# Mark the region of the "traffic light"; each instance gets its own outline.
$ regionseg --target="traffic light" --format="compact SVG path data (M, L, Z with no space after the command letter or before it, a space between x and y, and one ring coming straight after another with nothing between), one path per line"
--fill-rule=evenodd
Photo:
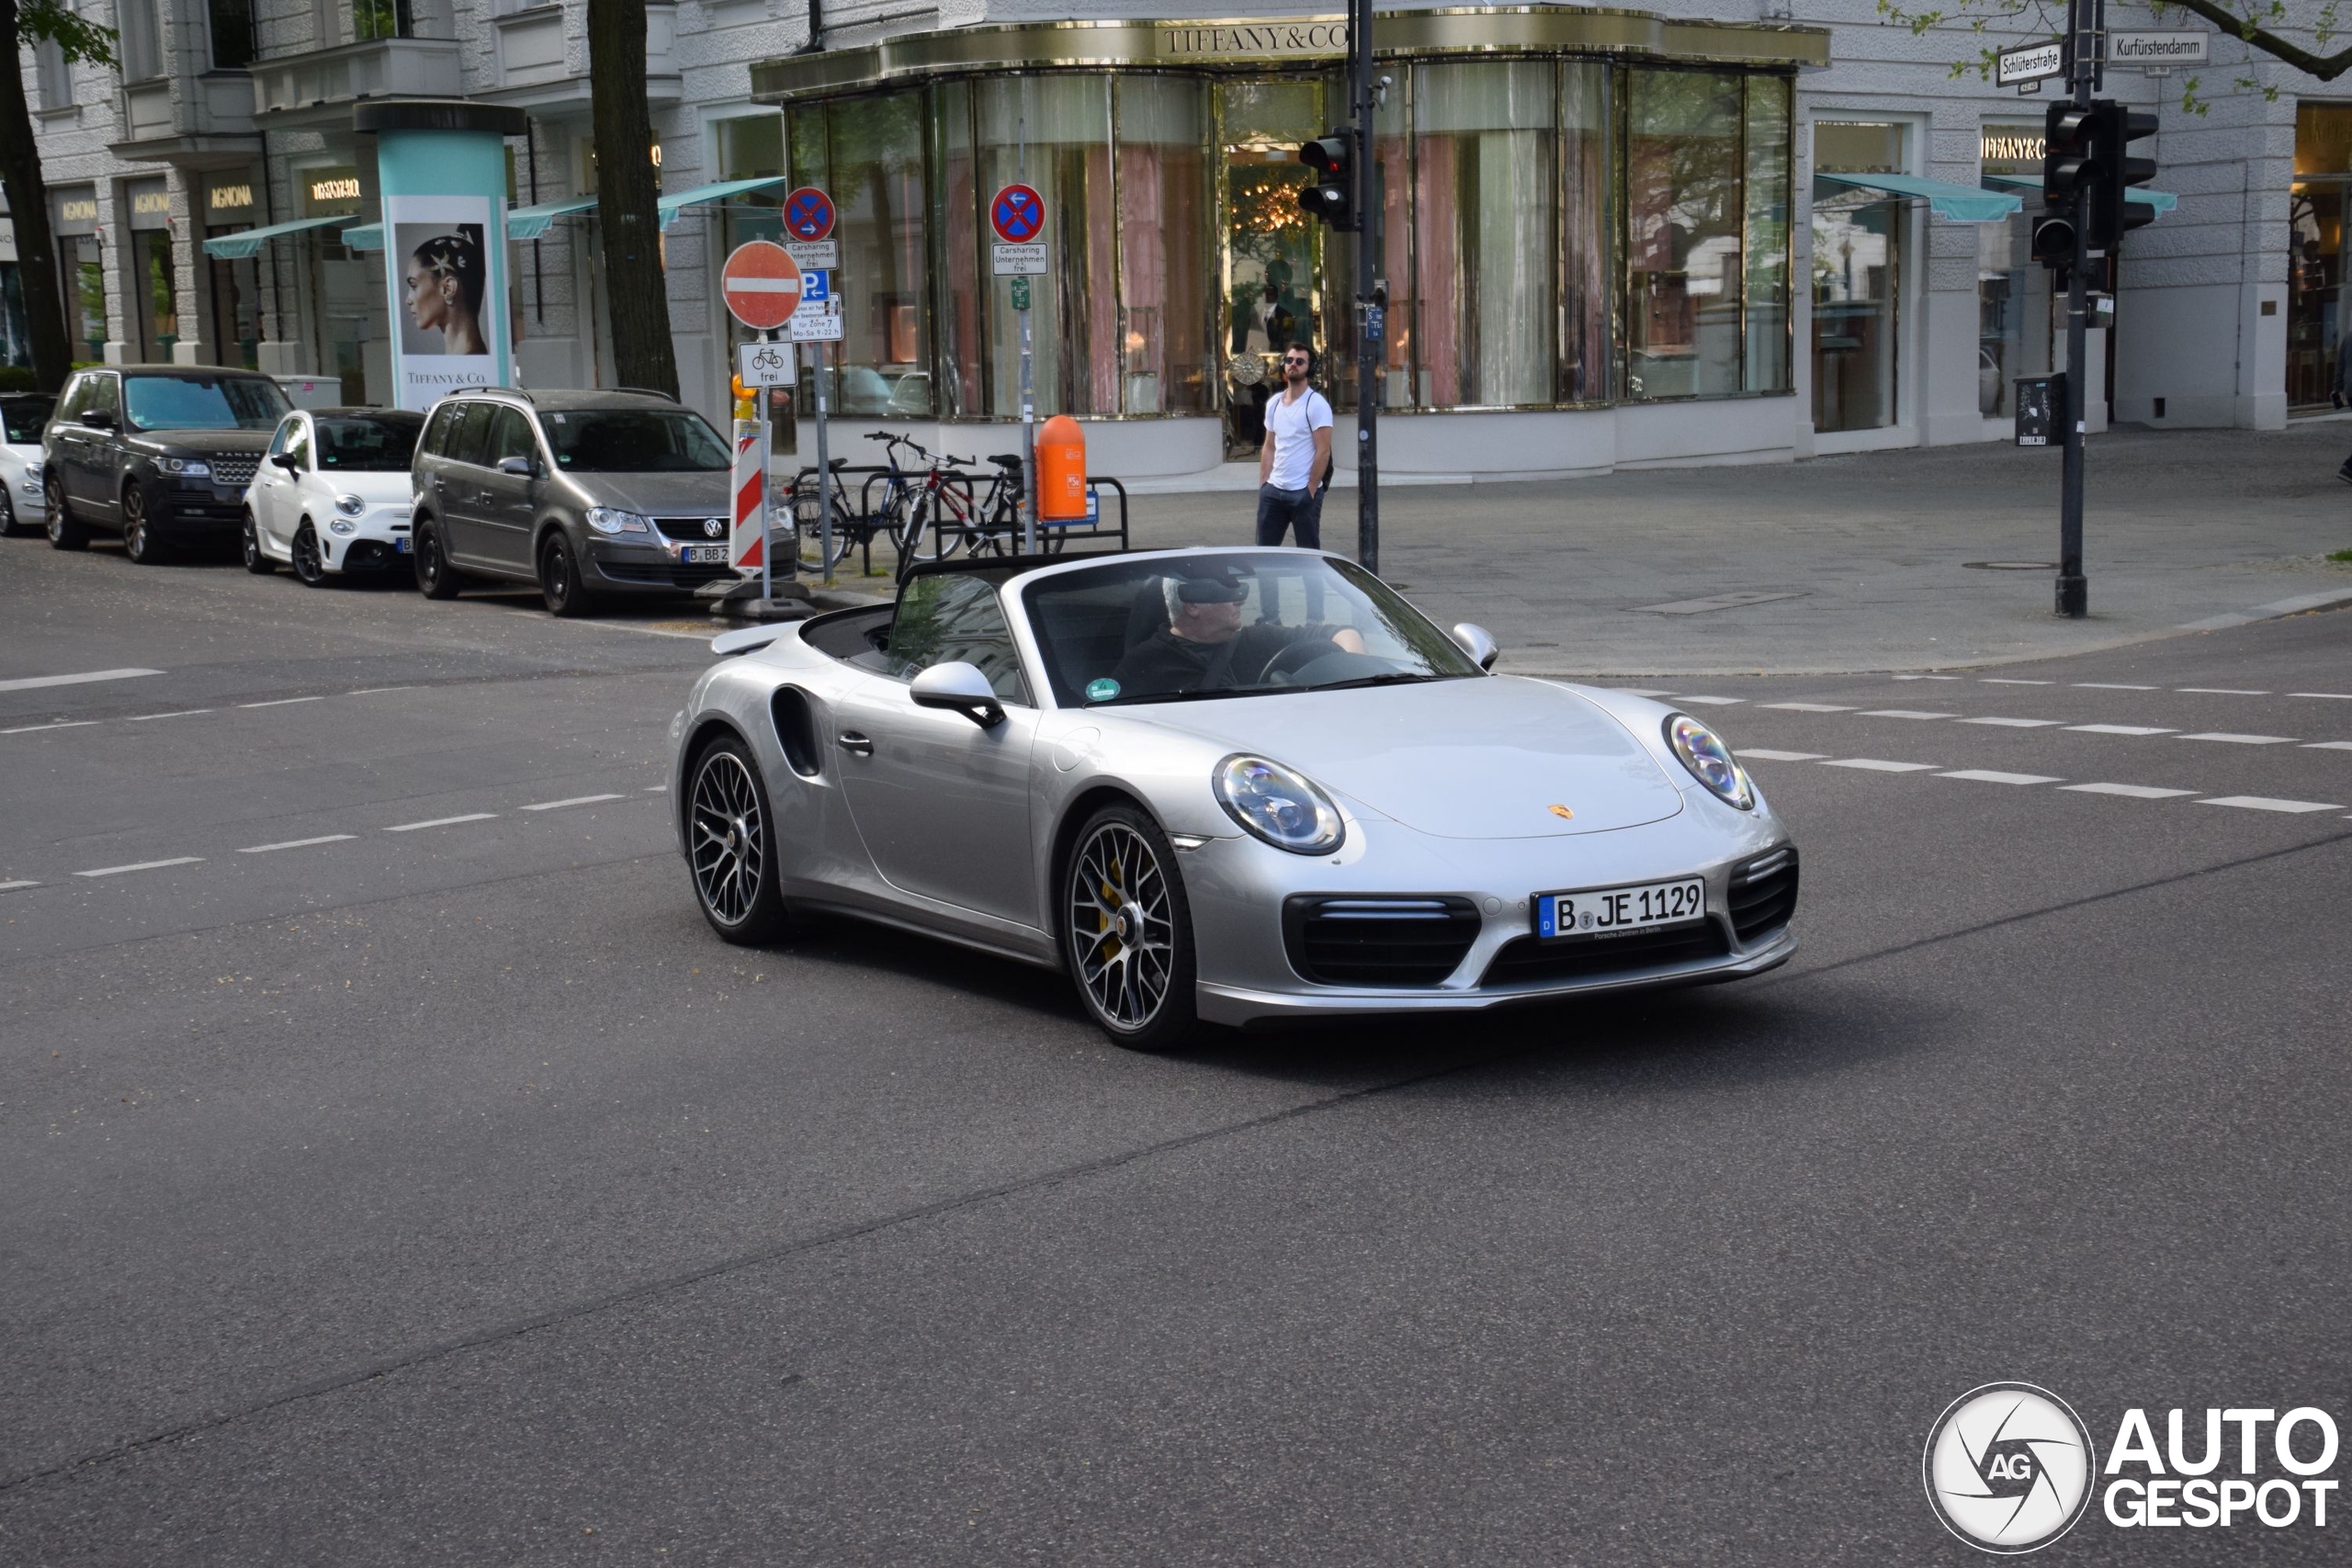
M2037 262L2064 277L2072 268L2075 252L2075 225L2072 219L2060 216L2042 216L2033 220L2031 236L2032 255Z
M2045 205L2054 215L2068 211L2077 192L2092 186L2098 178L2097 114L2094 109L2059 101L2046 110L2043 193Z
M1351 197L1352 171L1352 132L1335 129L1323 137L1299 147L1296 157L1315 172L1312 181L1299 192L1300 207L1308 216L1322 220L1338 231L1353 231L1357 226Z
M2130 143L2157 134L2158 122L2154 115L2130 110L2119 103L2104 100L2094 104L2096 156L2098 173L2088 234L2092 249L2117 250L2125 232L2154 221L2154 209L2152 204L2129 200L2130 187L2154 179L2158 169L2154 158L2131 156Z

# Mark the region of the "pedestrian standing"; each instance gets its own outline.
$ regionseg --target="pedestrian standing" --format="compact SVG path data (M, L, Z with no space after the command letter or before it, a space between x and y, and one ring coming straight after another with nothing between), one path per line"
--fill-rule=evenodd
M1327 400L1308 384L1315 356L1307 344L1293 341L1283 355L1283 391L1268 401L1265 410L1266 432L1261 453L1261 483L1257 518L1257 543L1261 546L1280 545L1290 531L1300 547L1320 549L1319 513L1332 474L1332 412Z

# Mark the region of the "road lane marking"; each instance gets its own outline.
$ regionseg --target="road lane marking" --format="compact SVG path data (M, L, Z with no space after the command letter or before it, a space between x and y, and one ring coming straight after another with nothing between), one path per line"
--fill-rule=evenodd
M93 727L101 721L60 721L0 730L0 735L14 735L74 728Z
M1953 675L1917 673L1894 675L1893 679L1898 681L1957 681L1963 678Z
M347 833L338 833L301 840L242 848L236 852L253 854L349 840L356 836Z
M1958 721L1964 724L1992 726L2025 728L2062 726L2065 721L2058 720L1992 716L1967 717Z
M188 716L209 714L215 711L209 707L191 710L180 710L140 716L132 716L124 722L140 722L180 716Z
M2352 701L2352 694L2339 694L2311 692L2298 692L2286 694L2291 697Z
M1826 761L1825 766L1888 773L1905 773L1937 770L1942 765L1859 758Z
M2168 728L2128 726L2107 724L2090 724L2066 727L2072 730L2089 733L2139 736L2151 736L2176 732Z
M668 787L666 783L646 787L644 793L665 793Z
M124 668L60 675L19 678L0 681L0 692L35 689L161 675L164 671L141 668Z
M2305 743L2303 749L2311 749L2346 750L2352 750L2352 741L2327 741L2329 742Z
M1734 705L1743 704L1747 699L1719 695L1688 694L1674 699L1681 703L1706 705Z
M249 709L265 708L319 701L324 699L320 696L306 696L286 699L280 699L260 702L238 704L237 707Z
M2061 782L2058 777L1975 769L1940 772L1937 776L2015 785L2022 785L2053 784Z
M519 809L526 811L544 811L581 805L597 803L626 798L620 794L600 794L523 806Z
M383 830L390 832L405 832L494 818L497 813L481 812L389 827Z
M1913 720L1935 720L1954 717L1952 714L1915 710L1886 709L1883 710L1863 710L1860 716L1877 716Z
M1652 698L1667 696L1671 694L1669 691L1662 689L1629 688L1611 688L1630 694Z
M199 863L203 857L178 857L168 859L74 872L77 876L94 878Z
M2155 691L2161 689L2152 685L2105 682L2074 682L2076 687L2082 689L2097 689L2135 691Z
M2245 689L2212 688L2176 688L2177 692L2187 694L2206 694L2265 695L2272 694L2267 691Z
M2193 795L2194 790L2155 787L2110 783L2093 783L2061 786L2068 791L2114 795L2138 799L2157 799Z
M1980 679L1980 682L2018 685L2040 686L2053 685L2055 682L2049 680L2037 680L2015 678L2003 678L1984 677Z
M0 892L16 890L38 886L41 885L36 880L15 880L0 883Z
M424 689L418 685L411 684L372 688L359 689L345 694L348 695L374 694Z
M2295 738L2226 732L2198 732L2180 735L2181 739L2250 745L2270 745L2292 742Z
M1757 759L1771 761L1805 761L1820 760L1828 754L1770 750L1743 747L1736 753L1742 759Z
M1759 705L1770 709L1815 713L1836 713L1855 711L1850 705L1832 705L1804 702L1782 702Z
M2196 803L2256 810L2297 814L2344 809L2341 805L2245 795L2203 798Z

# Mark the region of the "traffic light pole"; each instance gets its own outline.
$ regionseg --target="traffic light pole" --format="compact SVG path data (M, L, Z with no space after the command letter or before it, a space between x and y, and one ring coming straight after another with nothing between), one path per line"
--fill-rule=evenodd
M2083 531L2087 374L2086 355L2088 242L2091 192L2077 187L2069 206L2075 236L2067 280L2065 403L2064 417L2060 567L2055 584L2055 611L2062 615L2081 619L2087 612L2087 587L2083 564ZM2069 0L2073 104L2085 110L2091 107L2099 42L2096 30L2095 0Z
M1358 489L1358 559L1366 570L1379 571L1379 524L1376 429L1381 370L1385 358L1385 310L1374 304L1374 291L1380 260L1384 198L1374 141L1373 28L1372 0L1350 0L1350 86L1353 114L1356 234L1354 279L1357 373Z

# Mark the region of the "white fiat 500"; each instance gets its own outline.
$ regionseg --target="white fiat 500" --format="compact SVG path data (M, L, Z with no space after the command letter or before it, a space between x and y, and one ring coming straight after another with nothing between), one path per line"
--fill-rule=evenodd
M299 409L283 419L247 491L243 557L249 571L266 575L283 561L303 583L316 586L341 573L372 573L398 567L405 579L410 550L411 460L424 421L419 412L368 408Z

